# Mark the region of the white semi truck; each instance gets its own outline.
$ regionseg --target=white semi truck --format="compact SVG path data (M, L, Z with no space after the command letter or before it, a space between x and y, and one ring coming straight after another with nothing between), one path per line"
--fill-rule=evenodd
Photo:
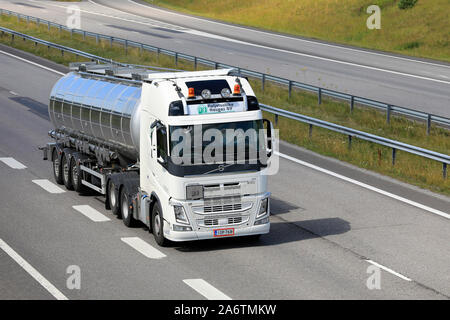
M270 194L267 189L267 163L272 155L272 124L264 119L255 95L248 81L231 69L188 72L161 72L129 67L76 63L71 65L71 71L55 84L50 95L49 116L55 128L48 133L55 140L43 146L44 158L51 161L56 182L65 185L67 189L82 192L89 188L106 196L105 207L123 219L125 226L131 226L139 220L149 227L159 245L164 246L170 241L183 241L223 237L244 236L256 237L269 232ZM259 133L251 138L251 130ZM228 133L235 134L230 140Z

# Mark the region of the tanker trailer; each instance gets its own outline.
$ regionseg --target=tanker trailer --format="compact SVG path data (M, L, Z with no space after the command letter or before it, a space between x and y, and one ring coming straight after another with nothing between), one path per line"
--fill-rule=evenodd
M272 156L272 124L263 118L257 99L248 81L233 69L187 72L157 72L129 67L119 68L109 65L78 64L71 64L71 71L56 82L50 94L49 115L54 128L48 135L55 140L43 146L44 158L52 162L53 173L56 182L80 193L91 189L105 196L105 207L121 218L127 227L141 222L148 226L158 244L164 246L170 241L185 241L224 237L250 236L255 238L270 231L270 194L267 190L267 175L268 163Z

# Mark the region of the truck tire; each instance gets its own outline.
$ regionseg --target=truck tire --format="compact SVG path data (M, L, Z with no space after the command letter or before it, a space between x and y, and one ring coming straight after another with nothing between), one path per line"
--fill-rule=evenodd
M52 163L53 171L55 182L61 185L63 184L62 172L61 165L60 157L59 157L57 149L56 148L53 150L52 157Z
M83 193L87 191L87 189L82 183L81 171L79 166L76 161L75 157L72 157L70 161L70 167L69 165L71 175L70 177L72 186L75 191L79 193Z
M116 190L114 182L111 180L109 180L108 185L108 197L109 205L114 215L119 215L120 212L119 197Z
M156 202L153 207L152 212L152 232L156 242L160 246L164 247L168 245L169 241L164 237L163 228L163 219L161 214L161 210L160 206L158 202Z
M127 188L122 187L121 189L120 196L120 211L123 223L128 227L133 227L135 226L137 221L134 219L133 214L133 209L131 202L130 202L128 193L126 189Z
M62 179L65 186L68 190L73 190L73 186L71 180L70 163L70 159L68 159L67 154L68 153L64 153L61 159Z

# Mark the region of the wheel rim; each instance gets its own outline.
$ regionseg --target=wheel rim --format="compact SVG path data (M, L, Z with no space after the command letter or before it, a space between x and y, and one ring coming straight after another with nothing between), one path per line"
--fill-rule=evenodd
M76 165L77 164L75 164L72 169L72 174L73 184L76 185L78 184L78 171Z
M63 170L64 180L66 181L70 180L68 179L69 177L69 168L66 157L64 155L63 164Z
M59 163L59 158L56 154L56 157L55 157L53 162L55 175L58 176L59 174L59 169L60 161Z
M128 210L129 210L127 200L125 196L122 199L122 218L125 219L127 218L129 213Z
M154 221L154 229L157 235L158 235L159 237L160 233L161 222L159 214L156 214Z
M112 207L115 207L117 202L116 195L114 188L114 184L112 182L110 185L110 203Z

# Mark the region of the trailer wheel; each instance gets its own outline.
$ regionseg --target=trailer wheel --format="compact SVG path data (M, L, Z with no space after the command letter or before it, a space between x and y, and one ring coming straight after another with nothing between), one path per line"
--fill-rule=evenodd
M169 241L164 237L163 228L163 219L161 214L161 210L160 206L158 202L156 202L153 207L152 214L152 232L155 239L158 245L163 246L161 247L167 246Z
M70 162L70 171L71 175L70 177L73 188L76 192L83 193L87 191L86 187L82 184L82 180L81 171L79 166L76 160L73 156Z
M62 177L64 185L65 185L68 190L73 190L73 187L71 179L70 165L70 161L67 156L67 153L64 153L61 160Z
M59 157L57 149L56 148L53 150L52 157L52 164L54 176L55 182L62 185L63 183L62 173L61 166L60 157Z
M111 180L109 180L108 185L108 197L109 205L114 215L119 215L120 212L119 199L115 186L114 182Z
M129 202L129 197L127 192L125 188L122 188L120 193L120 197L121 201L120 200L121 206L120 204L121 209L120 211L123 222L127 227L132 227L136 225L136 221L133 216L133 207L130 201Z

